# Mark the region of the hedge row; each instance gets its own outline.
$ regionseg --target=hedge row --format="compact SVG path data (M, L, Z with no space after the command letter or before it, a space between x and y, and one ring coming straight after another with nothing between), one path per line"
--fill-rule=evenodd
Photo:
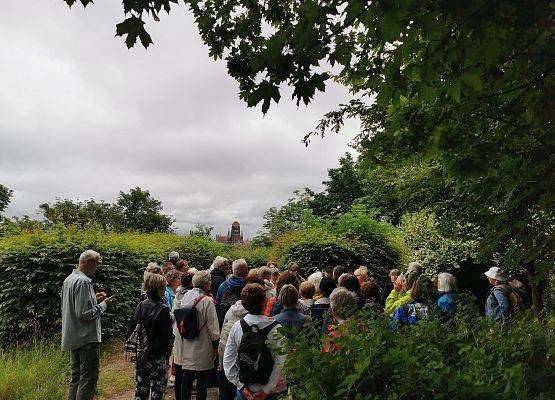
M61 229L50 233L38 232L8 237L0 240L0 343L7 343L27 339L31 336L60 329L60 294L63 281L75 266L82 251L89 248L94 249L102 255L103 263L93 278L96 290L117 294L117 300L103 318L103 333L108 336L122 332L137 301L143 271L148 261L163 262L170 251L175 250L193 266L199 269L207 268L216 255L226 255L232 258L240 255L250 262L266 262L268 255L267 249L232 248L201 237L184 237L167 234L118 234L72 229Z

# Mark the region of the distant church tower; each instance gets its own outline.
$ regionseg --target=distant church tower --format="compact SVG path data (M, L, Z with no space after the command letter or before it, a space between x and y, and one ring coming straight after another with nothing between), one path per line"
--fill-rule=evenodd
M233 222L232 224L230 237L229 235L229 242L233 244L241 244L243 241L243 236L241 232L240 223L237 221Z
M242 235L240 224L238 221L234 221L231 227L231 231L228 230L227 236L221 235L217 235L216 240L221 243L236 244L234 245L244 244L243 233Z

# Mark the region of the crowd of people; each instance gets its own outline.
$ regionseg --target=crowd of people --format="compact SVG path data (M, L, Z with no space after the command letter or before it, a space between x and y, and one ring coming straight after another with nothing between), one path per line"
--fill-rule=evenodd
M404 272L394 269L389 272L389 280L382 286L363 265L353 271L344 266L327 267L303 278L299 264L291 264L282 272L274 261L262 266L249 266L244 258L231 261L218 255L209 268L202 271L192 267L175 252L171 252L165 264L148 263L144 272L141 296L126 333L126 350L136 365L135 399L163 399L168 385L174 385L176 400L190 400L194 389L197 400L206 400L208 387L217 382L220 400L273 400L288 390L283 368L286 357L283 350L287 340L294 338L303 327L309 325L326 338L324 351L332 353L340 350L333 340L340 335L339 326L346 324L356 310L365 309L372 315L389 318L391 330L395 332L402 326L410 326L432 317L447 320L453 317L464 302L460 297L455 276L443 271L432 280L424 274L423 266L413 261ZM71 374L69 400L88 400L93 398L99 371L100 317L114 300L114 296L94 292L91 277L101 263L101 255L91 249L81 253L78 266L64 281L62 296L62 348L71 352ZM520 300L517 284L510 281L500 268L494 267L484 273L491 285L485 306L485 315L504 324Z

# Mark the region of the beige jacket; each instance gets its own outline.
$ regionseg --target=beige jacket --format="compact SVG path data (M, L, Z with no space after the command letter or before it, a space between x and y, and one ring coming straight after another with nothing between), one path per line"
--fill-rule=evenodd
M205 371L213 368L215 357L212 342L219 339L220 335L219 326L214 303L211 297L205 296L197 305L199 320L199 326L201 329L199 336L193 340L187 340L182 338L175 323L173 329L175 337L174 350L174 361L177 365L181 365L183 369L198 371ZM181 299L175 299L173 309L179 308L188 305L192 305L199 296L207 294L199 288L194 288L183 295Z

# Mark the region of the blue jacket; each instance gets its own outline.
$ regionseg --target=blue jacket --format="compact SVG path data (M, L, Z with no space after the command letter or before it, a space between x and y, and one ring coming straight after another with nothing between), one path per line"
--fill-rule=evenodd
M452 318L456 311L459 298L459 294L455 292L439 292L439 296L436 304L437 304L438 309L441 316L444 320Z
M394 314L391 321L390 326L392 332L396 332L397 328L403 325L412 325L416 324L420 320L429 318L429 309L428 305L417 300L414 300L409 303L402 306L397 309Z
M286 336L290 339L294 337L301 328L306 319L306 315L302 313L295 308L289 308L287 309L283 309L275 318L277 322L279 322L282 327L286 329Z
M216 296L216 309L218 310L223 294L230 290L230 289L240 287L245 285L245 278L233 275L222 283L219 287Z
M171 286L166 286L165 293L165 298L166 304L169 308L171 310L173 306L173 303L175 298L175 294Z
M501 323L505 323L508 318L510 314L510 303L509 296L511 289L508 284L503 284L492 287L489 291L488 296L486 300L485 307L485 316L490 317L496 321Z

